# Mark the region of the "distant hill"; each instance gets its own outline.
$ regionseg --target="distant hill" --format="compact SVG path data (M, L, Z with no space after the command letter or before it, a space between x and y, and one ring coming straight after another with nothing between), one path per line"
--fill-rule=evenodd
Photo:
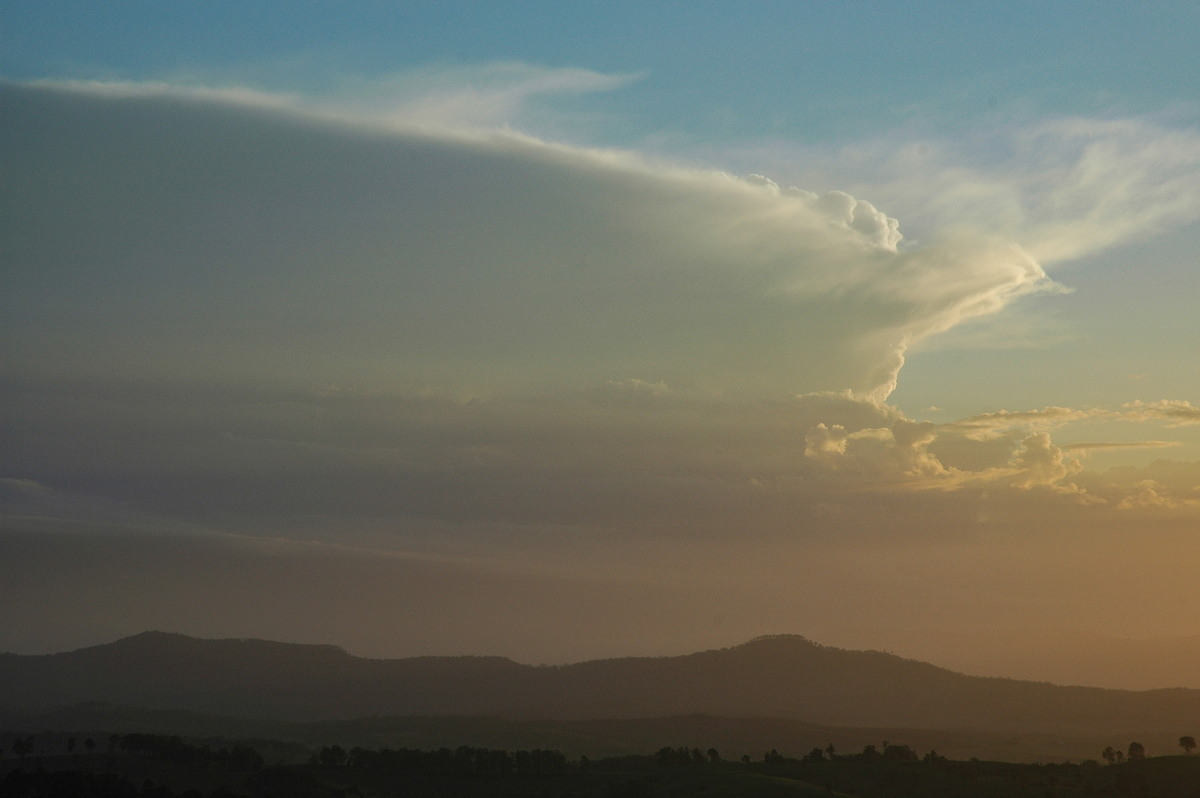
M1200 690L1121 691L969 676L881 652L837 650L796 636L762 637L740 646L675 657L606 659L561 666L528 666L500 657L423 657L380 661L355 657L336 647L286 644L256 640L201 640L175 634L148 632L108 644L55 655L0 655L0 707L29 711L94 702L265 719L314 721L390 715L498 715L527 719L600 719L664 717L700 713L717 716L785 718L835 726L967 729L1074 734L1195 733L1200 711Z
M1013 632L960 633L904 629L881 633L874 630L868 638L877 647L938 664L959 672L984 676L1000 676L1067 684L1139 690L1173 687L1200 688L1200 636L1162 636L1131 639L1060 629Z

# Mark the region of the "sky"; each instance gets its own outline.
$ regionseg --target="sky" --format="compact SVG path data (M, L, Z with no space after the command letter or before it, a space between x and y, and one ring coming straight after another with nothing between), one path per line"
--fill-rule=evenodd
M778 633L935 659L1026 635L1049 641L1200 638L1200 319L1200 57L1195 3L740 3L0 2L0 601L8 610L0 650L45 654L148 630L336 644L365 657L495 653L530 663L685 653Z

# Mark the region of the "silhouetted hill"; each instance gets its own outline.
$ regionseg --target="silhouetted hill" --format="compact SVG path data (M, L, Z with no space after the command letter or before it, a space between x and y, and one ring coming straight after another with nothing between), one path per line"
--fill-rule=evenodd
M294 644L248 639L203 640L164 632L147 632L110 643L66 653L36 656L0 655L0 705L19 707L47 707L94 701L168 709L180 709L237 716L305 720L360 716L396 707L412 708L412 714L440 714L445 706L468 706L477 701L488 702L501 675L512 671L523 672L530 669L499 657L422 657L392 660L374 660L355 657L335 646Z
M253 640L201 640L173 634L147 633L108 644L55 655L0 655L0 705L16 708L46 708L92 701L256 718L322 720L379 715L492 715L548 719L646 718L701 713L720 716L793 718L819 724L866 727L957 728L1072 733L1189 732L1200 715L1200 691L1179 689L1133 692L969 676L881 652L840 650L793 636L761 638L736 647L675 657L608 659L561 666L527 666L500 657L424 657L390 660L355 658L337 647L287 644Z
M1139 690L1178 687L1200 689L1200 636L1150 636L1142 638L1122 638L1067 629L1013 632L951 632L920 630L896 630L885 633L872 632L873 644L902 655L933 662L955 671L982 676L998 676L1064 684Z

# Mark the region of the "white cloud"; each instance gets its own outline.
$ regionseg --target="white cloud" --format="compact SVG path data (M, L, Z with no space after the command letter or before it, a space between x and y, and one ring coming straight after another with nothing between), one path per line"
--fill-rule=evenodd
M1186 400L1161 400L1153 402L1144 402L1139 400L1122 405L1122 413L1125 417L1135 420L1154 420L1166 422L1168 426L1175 427L1200 424L1200 407L1196 407Z
M1052 444L1049 433L1039 432L1024 438L1020 449L1014 453L1012 464L1017 473L1013 484L1017 487L1027 488L1043 486L1058 486L1067 478L1076 474L1083 469L1079 461L1068 457L1061 448Z
M805 456L811 459L822 461L829 464L835 464L839 462L839 456L846 454L848 440L845 428L840 425L827 426L823 421L810 429L805 437Z
M1121 510L1133 510L1139 508L1150 508L1177 509L1191 507L1200 507L1200 499L1174 497L1163 486L1151 479L1147 479L1138 483L1135 492L1125 496L1116 506Z
M840 219L843 223L871 238L877 245L894 251L902 238L898 221L887 216L866 201L857 200L842 191L830 191L817 199L818 205L836 219Z

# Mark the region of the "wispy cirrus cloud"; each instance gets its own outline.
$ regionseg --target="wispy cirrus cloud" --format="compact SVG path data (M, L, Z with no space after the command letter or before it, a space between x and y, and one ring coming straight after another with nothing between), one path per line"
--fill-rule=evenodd
M643 78L637 73L614 74L573 67L553 68L518 62L498 62L485 64L431 66L392 76L378 77L340 86L336 104L357 114L372 116L378 115L407 124L422 124L456 128L493 128L501 126L524 127L539 120L538 103L558 97L615 90Z
M847 191L866 194L904 219L922 240L952 229L985 232L1019 242L1040 264L1053 265L1078 259L1127 242L1136 241L1200 217L1200 136L1193 127L1165 117L1033 117L1009 112L956 128L953 138L935 132L946 128L945 120L935 119L890 132L874 141L858 141L833 149L805 149L784 141L746 150L758 162L805 164L801 171L818 185L839 176Z
M1033 429L1046 430L1099 415L1107 415L1108 411L1093 409L1077 409L1062 407L1048 407L1037 410L1017 411L1002 410L975 416L949 423L944 427L970 437L983 438L998 436L1012 430Z
M1080 442L1064 444L1062 448L1067 451L1085 453L1092 451L1135 449L1150 449L1171 448L1181 446L1181 442L1177 441L1149 440L1139 441L1103 442Z

